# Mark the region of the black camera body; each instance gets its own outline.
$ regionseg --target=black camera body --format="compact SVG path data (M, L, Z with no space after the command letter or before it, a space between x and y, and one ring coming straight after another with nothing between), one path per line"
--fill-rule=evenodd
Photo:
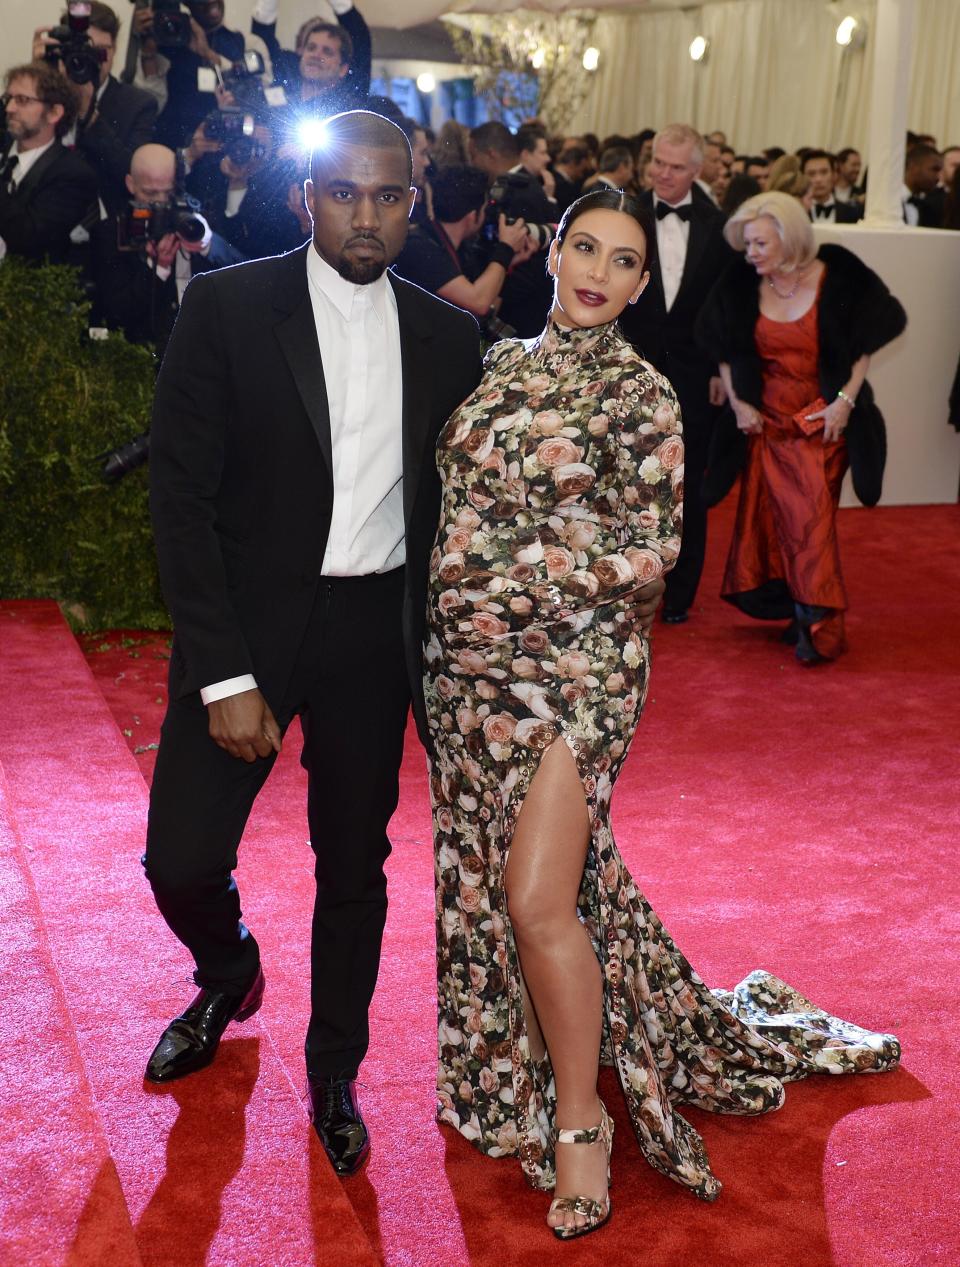
M178 191L171 199L163 202L147 204L130 204L125 217L118 218L118 248L122 251L145 251L148 243L157 243L166 235L174 233L186 241L193 243L202 241L208 226L199 212L199 203L188 195Z
M223 89L231 94L236 104L213 110L204 121L204 134L209 140L222 143L226 155L236 164L243 165L266 156L266 147L254 135L257 124L269 121L270 112L260 77L265 69L262 57L254 50L248 50L241 61L236 62L221 78Z
M94 46L89 35L90 18L89 3L69 3L67 24L53 27L49 33L50 41L44 51L44 60L55 65L62 64L67 78L76 85L99 84L101 66L106 59L106 50Z
M180 0L153 0L154 15L152 33L158 47L162 49L179 48L188 46L192 37L191 14L181 5Z

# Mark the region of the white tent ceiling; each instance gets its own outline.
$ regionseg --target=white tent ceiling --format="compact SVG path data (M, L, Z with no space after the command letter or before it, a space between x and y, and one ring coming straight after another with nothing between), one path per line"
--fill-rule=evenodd
M363 0L362 11L370 25L404 28L432 20L443 14L464 13L501 13L514 12L520 9L553 12L588 9L595 12L621 10L636 13L691 7L691 0L595 0L594 4L587 0L523 0L523 4L515 0ZM805 0L809 3L823 3L823 0ZM782 0L783 3L797 3L797 0Z

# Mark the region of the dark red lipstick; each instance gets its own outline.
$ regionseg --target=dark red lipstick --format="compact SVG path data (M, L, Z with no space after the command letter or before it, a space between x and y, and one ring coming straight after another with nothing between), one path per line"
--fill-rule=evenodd
M608 302L606 295L602 293L584 289L577 289L575 293L579 301L588 306L598 307L603 305Z

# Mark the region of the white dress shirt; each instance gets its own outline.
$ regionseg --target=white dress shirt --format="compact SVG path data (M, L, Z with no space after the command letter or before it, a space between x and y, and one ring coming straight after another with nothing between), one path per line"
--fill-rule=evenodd
M666 310L670 311L675 300L682 280L690 231L690 223L675 215L668 215L656 221L657 244ZM688 192L686 196L674 205L681 206L692 204L692 193ZM654 210L661 200L654 194Z
M329 576L365 575L395 569L405 561L402 479L402 374L399 323L396 301L386 273L369 285L357 285L342 278L311 245L307 252L308 285L320 349L329 409L333 467L334 499L322 573ZM203 704L256 687L254 675L243 675L201 689Z
M908 201L913 195L908 186L904 182L901 192L901 197L904 221L911 226L919 226L919 208L914 204Z

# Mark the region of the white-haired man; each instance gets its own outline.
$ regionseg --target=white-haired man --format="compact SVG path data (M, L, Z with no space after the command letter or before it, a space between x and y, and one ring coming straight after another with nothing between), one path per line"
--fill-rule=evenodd
M685 448L683 542L677 564L668 578L662 618L670 624L686 621L702 574L706 539L706 506L700 491L706 466L709 436L716 410L725 397L716 366L698 349L693 336L694 322L709 291L731 256L722 234L724 216L694 188L702 167L705 144L698 132L684 124L673 124L660 131L654 139L650 171L654 187L640 196L655 218L658 250L651 266L651 284L621 319L623 331L640 353L672 382L681 405Z

